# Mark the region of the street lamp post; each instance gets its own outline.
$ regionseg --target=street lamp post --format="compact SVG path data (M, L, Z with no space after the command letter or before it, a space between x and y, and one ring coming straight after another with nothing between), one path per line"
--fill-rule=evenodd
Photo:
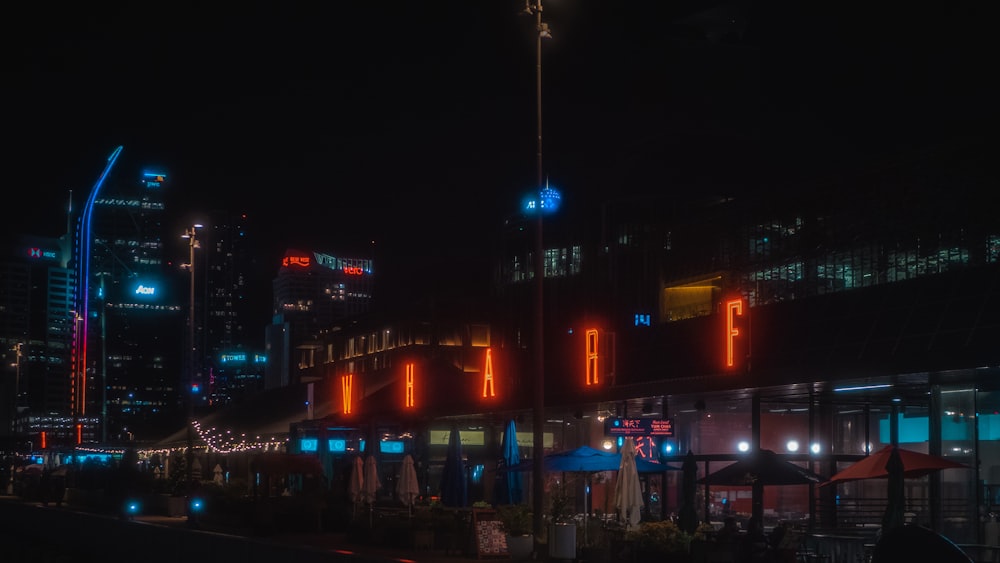
M18 409L20 390L21 369L22 363L24 343L19 342L14 345L13 350L15 353L15 381L13 401L11 415L11 427L10 429L12 437L16 437L19 430L19 424Z
M101 334L101 403L100 422L101 430L100 435L102 444L107 442L108 419L107 408L107 389L108 385L107 372L107 314L105 282L105 278L110 274L107 272L100 272L101 287L100 291L101 307L101 322L100 326Z
M533 393L533 460L532 469L533 531L537 549L539 538L543 537L544 515L544 428L545 418L544 347L544 262L543 225L542 184L543 186L542 140L542 39L550 36L547 24L542 21L542 0L525 0L524 13L535 16L536 40L535 50L536 60L536 107L537 129L537 193L528 211L533 211L536 219L534 256L535 300L534 357L535 361Z
M20 445L17 440L19 426L18 409L18 403L20 382L21 366L23 354L22 349L25 343L19 342L14 345L12 349L15 353L15 376L14 395L12 403L10 426L12 451L18 449ZM9 478L6 484L6 491L8 495L14 494L14 468L11 464Z
M192 470L193 462L194 432L194 387L197 368L195 324L195 249L200 248L196 230L204 226L197 223L186 229L182 237L188 240L189 252L189 261L187 265L190 277L189 311L188 320L189 337L188 360L188 373L186 394L187 402L187 447L185 456L186 490L190 494L193 488L193 474ZM194 524L191 502L187 502L187 514L189 524Z

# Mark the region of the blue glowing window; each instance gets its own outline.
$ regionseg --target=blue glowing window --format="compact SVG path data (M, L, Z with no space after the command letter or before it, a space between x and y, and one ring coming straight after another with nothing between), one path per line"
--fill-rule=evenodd
M345 439L328 439L328 447L330 452L346 452L347 447L346 446L347 444Z
M651 326L651 315L647 314L634 314L634 326Z
M380 452L385 453L402 454L404 450L402 441L384 441L380 443Z
M303 438L300 443L300 450L303 452L316 452L318 448L318 439L314 438Z

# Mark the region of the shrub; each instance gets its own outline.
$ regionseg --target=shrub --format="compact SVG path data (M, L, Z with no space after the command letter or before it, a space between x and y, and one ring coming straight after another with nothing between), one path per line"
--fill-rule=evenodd
M497 507L497 512L498 518L502 521L507 533L513 536L531 534L533 530L533 514L530 508L525 504L514 504L512 505L501 505Z
M627 539L634 540L638 549L648 552L663 553L685 553L689 551L692 536L684 532L673 521L665 520L656 522L641 522L637 530L630 530L627 534Z

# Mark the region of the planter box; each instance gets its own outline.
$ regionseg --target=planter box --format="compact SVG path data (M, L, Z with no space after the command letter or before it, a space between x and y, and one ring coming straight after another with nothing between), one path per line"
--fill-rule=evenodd
M555 523L550 525L549 530L548 539L549 557L557 559L567 559L572 560L576 558L576 523Z
M509 554L512 560L517 560L521 561L531 559L534 549L534 536L530 534L524 535L507 535L506 540Z

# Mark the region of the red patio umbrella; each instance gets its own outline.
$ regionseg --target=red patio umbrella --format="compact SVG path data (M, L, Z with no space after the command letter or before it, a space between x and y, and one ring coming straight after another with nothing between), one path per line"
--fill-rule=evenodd
M889 445L876 452L864 458L832 476L829 480L821 484L821 486L850 481L878 478L887 478L889 474L886 467L894 448L898 451L903 467L903 478L914 478L921 477L940 470L951 468L968 468L968 466L942 457L913 451Z

